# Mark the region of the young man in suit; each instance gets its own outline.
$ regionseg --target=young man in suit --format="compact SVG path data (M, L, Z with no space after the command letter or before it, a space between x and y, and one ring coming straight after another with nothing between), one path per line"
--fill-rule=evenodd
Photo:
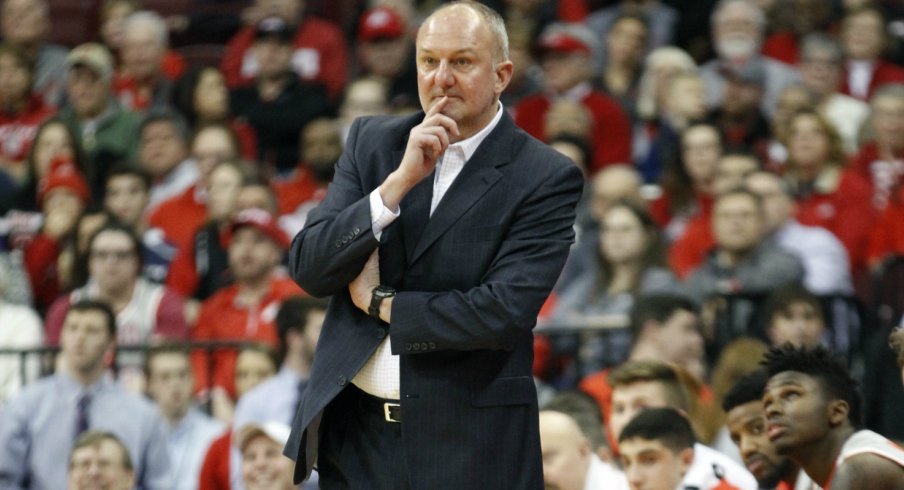
M574 209L582 188L581 172L564 157L519 130L497 100L513 74L503 21L495 12L473 1L443 5L422 24L416 42L419 98L425 113L404 117L374 117L355 120L327 196L295 239L290 254L290 274L313 296L332 295L305 395L297 414L285 454L296 460L296 481L308 476L316 461L322 488L484 488L539 489L543 487L536 392L531 377L533 329L540 308L556 281L573 239Z

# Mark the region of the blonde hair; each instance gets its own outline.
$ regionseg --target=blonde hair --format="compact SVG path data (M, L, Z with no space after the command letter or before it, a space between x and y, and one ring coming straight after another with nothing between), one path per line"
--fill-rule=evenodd
M678 47L666 46L655 49L647 56L643 71L640 78L637 98L636 109L638 115L641 119L650 120L655 118L658 111L656 70L664 66L672 65L676 67L680 73L691 74L698 74L698 66L688 53Z

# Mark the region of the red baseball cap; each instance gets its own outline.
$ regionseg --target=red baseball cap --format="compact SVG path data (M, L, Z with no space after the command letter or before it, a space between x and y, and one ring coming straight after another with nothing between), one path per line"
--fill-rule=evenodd
M284 249L288 248L290 244L290 240L283 231L279 228L273 215L269 212L265 210L257 208L251 208L240 211L232 220L227 231L224 242L228 246L235 231L242 227L249 226L256 228L271 239L279 246Z
M87 204L91 200L89 185L77 168L73 161L67 158L56 158L51 161L48 173L38 182L38 201L43 205L44 201L51 191L62 188L70 190L81 200L83 204Z
M366 41L371 41L379 39L396 39L403 36L405 32L404 22L400 15L393 9L386 7L375 7L364 12L359 22L358 35L359 40Z
M538 44L538 50L542 53L547 53L551 52L558 53L581 53L591 55L591 50L590 46L577 36L572 36L565 32L556 32L541 38Z

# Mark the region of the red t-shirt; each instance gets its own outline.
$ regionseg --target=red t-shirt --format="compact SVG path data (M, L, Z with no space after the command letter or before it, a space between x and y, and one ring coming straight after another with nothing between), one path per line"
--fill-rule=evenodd
M152 211L147 221L151 227L163 229L166 239L180 250L190 246L196 233L204 223L207 217L207 211L205 203L201 202L201 195L197 183L188 188L181 194L164 201Z
M340 29L330 22L311 17L305 17L297 29L294 41L296 50L292 57L292 67L302 80L319 82L325 87L333 100L338 100L344 90L347 77L348 54L345 39ZM255 26L245 26L228 43L221 66L228 85L232 87L242 86L252 81L258 70L257 63L249 49L254 42Z
M588 171L592 174L609 164L618 163L629 163L631 159L631 142L632 138L630 121L618 103L608 96L600 92L591 90L581 98L581 102L592 114L591 142L593 155ZM546 139L544 123L546 114L553 102L546 94L537 94L524 98L515 108L515 123L536 138L542 140Z
M209 447L203 462L199 476L198 490L231 490L230 469L230 454L232 430L226 430L224 434L213 441Z
M22 111L16 114L12 114L0 111L0 158L13 162L25 162L38 128L44 121L55 114L55 109L44 103L43 99L35 95L30 95Z
M275 321L278 310L283 300L291 296L304 294L298 285L287 276L274 276L270 283L270 289L258 305L250 308L239 303L238 298L238 285L233 285L220 290L202 303L196 326L192 333L192 340L220 340L255 341L277 347L279 341ZM203 350L192 353L197 391L203 391L215 386L224 388L235 399L234 375L237 353L235 349L222 349L213 354L213 372L209 373L207 367L207 355Z

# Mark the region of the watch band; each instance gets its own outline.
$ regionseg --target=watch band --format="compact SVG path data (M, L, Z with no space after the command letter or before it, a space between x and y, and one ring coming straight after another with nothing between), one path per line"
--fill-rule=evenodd
M380 285L373 289L371 301L368 310L368 314L373 317L380 319L380 305L384 299L392 297L396 295L396 290L390 286Z

